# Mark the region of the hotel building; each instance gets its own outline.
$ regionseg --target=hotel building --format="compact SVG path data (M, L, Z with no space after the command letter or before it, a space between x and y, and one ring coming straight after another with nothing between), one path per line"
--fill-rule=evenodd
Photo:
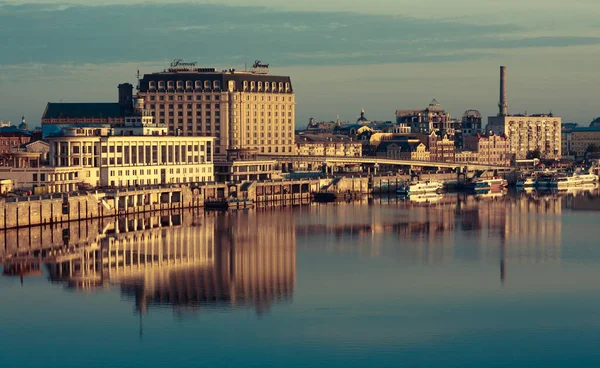
M144 99L147 107L152 113L157 123L166 125L170 134L181 134L187 136L211 136L216 137L214 153L216 158L224 159L228 149L258 149L259 153L284 154L294 154L295 97L290 77L269 75L268 66L256 62L251 71L238 71L231 69L220 72L213 68L198 68L195 63L184 63L177 60L171 63L171 68L162 72L147 74L140 80L138 96Z

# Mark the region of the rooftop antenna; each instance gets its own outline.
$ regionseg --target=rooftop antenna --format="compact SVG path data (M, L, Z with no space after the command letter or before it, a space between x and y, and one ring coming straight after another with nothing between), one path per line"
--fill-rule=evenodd
M244 71L247 72L247 56L245 56L245 58Z

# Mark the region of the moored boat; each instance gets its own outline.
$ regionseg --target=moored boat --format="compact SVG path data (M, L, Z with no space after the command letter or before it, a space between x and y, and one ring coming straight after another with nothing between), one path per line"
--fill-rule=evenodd
M429 193L433 193L440 192L443 187L443 183L434 181L416 181L418 182L407 183L397 189L397 194L402 195L408 195Z
M477 193L483 193L489 191L496 191L501 190L507 187L508 183L506 179L500 178L479 178L470 182L472 183L467 184L467 188Z
M575 177L580 180L582 184L595 183L599 181L599 176L592 173L575 173L574 176Z
M550 181L550 185L548 185L552 188L561 189L566 189L566 188L579 186L583 184L582 180L576 176L557 176Z

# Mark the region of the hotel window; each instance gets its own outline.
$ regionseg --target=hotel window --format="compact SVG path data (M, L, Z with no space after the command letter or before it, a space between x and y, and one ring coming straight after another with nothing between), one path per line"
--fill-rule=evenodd
M190 81L186 81L186 87L187 89L191 89L192 87L192 82Z
M156 85L155 81L150 81L149 84L149 88L153 89L154 87L155 89Z
M211 87L211 82L209 81L205 81L204 84L204 88L206 89L210 89Z
M160 89L164 89L165 87L165 82L163 81L159 81L159 82L158 84Z
M270 84L269 82L265 82L264 85L265 91L269 91Z
M281 82L279 82L279 91L282 91L283 89L283 83Z
M272 82L271 84L271 88L274 93L276 90L276 82Z
M167 84L169 89L175 88L174 87L174 82L172 81L168 81L168 82Z
M195 81L195 89L201 89L202 87L202 82L200 81Z
M183 88L183 81L177 81L177 88L179 89Z
M247 81L243 81L243 90L246 91L247 91L248 87L248 83Z
M220 81L216 80L213 84L215 89L220 89Z

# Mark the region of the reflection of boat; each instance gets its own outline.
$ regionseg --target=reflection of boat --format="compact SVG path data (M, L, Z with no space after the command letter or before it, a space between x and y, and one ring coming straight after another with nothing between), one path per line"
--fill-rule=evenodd
M429 193L435 193L441 191L443 187L443 183L439 182L431 181L419 181L412 183L406 184L397 189L397 194L404 195L409 195Z
M590 192L592 192L599 187L598 186L597 183L587 183L579 186L573 187L568 187L561 191L561 193L568 194L582 194Z
M507 191L503 190L489 190L489 191L481 193L476 193L476 197L479 198L493 198L502 197L506 195Z
M532 177L526 177L528 178L524 178L517 181L516 184L517 187L529 188L534 187L536 183L536 179Z
M422 204L433 203L438 202L442 197L443 199L443 195L439 193L426 193L424 194L411 195L410 198L410 202Z

